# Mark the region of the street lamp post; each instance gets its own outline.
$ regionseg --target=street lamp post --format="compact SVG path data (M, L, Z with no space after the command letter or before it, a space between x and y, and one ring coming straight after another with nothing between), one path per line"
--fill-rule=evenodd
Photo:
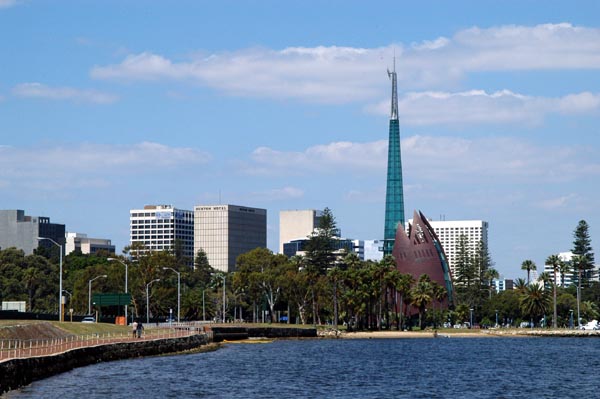
M120 263L125 266L125 292L127 295L128 291L128 267L127 263L124 262L119 259L115 258L110 258L110 257L106 259L109 261L116 261ZM123 307L125 308L125 312L124 312L126 324L127 324L128 316L128 306L127 304Z
M578 325L578 329L581 329L581 325L580 310L580 291L579 282L576 288L577 288L577 307Z
M54 244L59 247L60 251L59 258L59 303L58 301L59 309L59 322L65 321L63 319L63 314L62 291L63 291L62 284L62 267L63 259L62 261L63 246L52 239L47 237L37 237L38 240L48 240Z
M159 279L155 279L146 284L146 317L146 323L149 324L149 286L153 283L161 280Z
M574 310L570 309L570 328L572 329L574 328L573 317L573 311Z
M106 275L101 275L97 276L92 279L88 280L88 315L91 315L91 283L95 280L99 278L105 278L108 276Z
M181 298L180 293L180 277L181 273L170 267L164 267L161 269L165 270L169 269L171 270L177 274L178 281L177 300L177 314L178 318L177 321L179 324L180 320L180 302Z
M472 330L473 326L473 310L475 309L471 308L470 309L470 327Z

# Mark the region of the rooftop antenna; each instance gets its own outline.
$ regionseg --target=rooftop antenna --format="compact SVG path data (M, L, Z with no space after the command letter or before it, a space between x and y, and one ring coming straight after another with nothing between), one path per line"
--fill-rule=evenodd
M393 65L393 69L390 73L390 69L387 70L388 76L392 81L392 93L391 112L390 119L395 120L393 119L398 119L398 107L397 84L397 76L395 68L395 49L394 47Z

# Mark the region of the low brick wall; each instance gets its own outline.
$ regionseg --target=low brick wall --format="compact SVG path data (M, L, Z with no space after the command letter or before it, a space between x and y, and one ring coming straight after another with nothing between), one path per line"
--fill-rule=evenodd
M200 334L187 337L111 344L74 349L57 355L10 360L0 363L0 395L4 392L24 386L34 381L65 372L76 368L101 362L171 353L197 348L208 343L207 335Z

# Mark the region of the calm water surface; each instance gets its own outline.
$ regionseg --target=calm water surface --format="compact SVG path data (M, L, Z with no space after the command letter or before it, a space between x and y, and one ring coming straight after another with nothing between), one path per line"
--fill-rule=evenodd
M230 344L215 352L139 359L97 364L36 382L20 390L7 393L8 398L261 398L584 398L600 398L600 339L570 338L439 338L435 339L326 340L278 341L268 344Z

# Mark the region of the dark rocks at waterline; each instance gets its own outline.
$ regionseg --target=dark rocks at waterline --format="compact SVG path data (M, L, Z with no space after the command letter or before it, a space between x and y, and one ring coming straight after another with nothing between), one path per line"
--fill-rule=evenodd
M259 327L250 327L228 326L223 327L219 326L215 326L210 329L212 329L214 342L241 340L252 338L317 338L317 331L313 328L297 328Z
M60 354L11 360L0 363L0 393L27 385L34 381L58 374L80 367L102 362L171 353L194 349L209 343L208 336L200 334L187 337L123 343L119 343L74 349Z

